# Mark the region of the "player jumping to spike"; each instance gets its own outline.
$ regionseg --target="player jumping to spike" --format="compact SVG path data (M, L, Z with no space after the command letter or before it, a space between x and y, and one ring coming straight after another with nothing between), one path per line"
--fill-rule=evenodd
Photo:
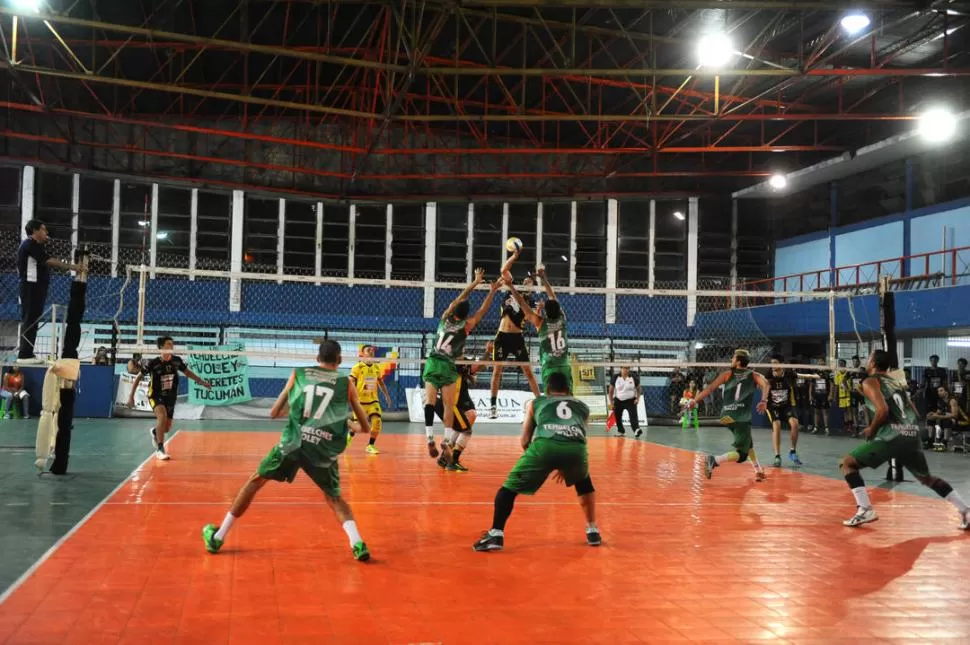
M496 335L491 356L491 361L504 361L511 357L520 362L529 363L529 354L524 335L523 325L525 313L517 297L510 293L502 303L502 316L499 329ZM498 365L494 365L491 379L490 418L494 419L498 418L497 407L497 395L501 385L503 368ZM521 369L527 380L534 396L538 396L539 389L530 365L523 365ZM531 308L535 308L535 300L532 292L533 278L529 275L522 283L527 292L523 298ZM502 267L501 275L506 276L514 262L518 259L520 252L516 250Z
M437 397L440 389L444 408L445 442L454 436L454 412L458 393L456 385L458 374L455 361L462 356L467 337L489 309L501 283L500 279L492 283L491 288L477 312L469 318L468 298L474 289L484 281L484 270L479 268L475 272L475 278L442 314L433 347L426 360L422 377L425 383L425 404L424 413L429 455L436 459L439 454L435 444L433 427Z
M211 385L192 372L182 358L173 354L174 342L170 336L163 336L157 339L157 346L160 350L160 356L142 364L141 371L133 383L128 400L128 407L133 409L135 395L142 380L145 376L149 377L148 399L156 418L155 426L150 429L151 439L156 459L164 461L170 459L164 444L166 434L171 427L178 394L179 372L207 389L211 389Z
M795 377L793 372L777 367L772 367L768 374L769 392L768 403L766 412L772 425L772 441L775 455L773 463L774 468L781 468L781 432L783 423L789 425L791 434L791 446L788 457L793 466L799 467L803 465L797 454L797 446L799 431L799 422L793 409L794 399ZM783 357L775 355L771 360L772 365L780 365Z
M565 376L558 372L551 374L545 384L546 394L526 404L524 423L522 427L521 444L524 451L495 497L492 527L473 546L474 551L495 551L504 549L504 528L513 508L516 496L520 494L532 495L540 489L550 474L558 471L556 480L576 489L586 522L586 539L589 546L600 546L602 539L595 522L595 492L589 473L586 439L589 408L582 402L571 396Z
M761 399L757 407L757 411L764 414L769 396L769 386L767 380L760 374L748 368L751 356L746 349L737 349L733 355L731 369L722 373L688 404L693 407L709 396L721 385L725 386L720 423L730 429L734 439L732 443L733 450L719 456L707 455L705 461L705 473L708 479L712 478L713 470L725 462L742 463L746 460L750 461L755 471L757 481L763 481L766 477L755 453L751 432L752 407L755 390L761 389Z
M320 343L317 366L295 369L271 410L270 417L277 418L288 412L288 418L279 443L273 447L246 484L239 491L221 526L210 524L204 527L202 533L205 546L210 553L217 553L221 548L234 521L242 517L261 488L270 480L291 483L300 469L324 492L328 506L333 510L348 537L354 558L360 561L368 561L370 554L359 533L351 508L341 496L338 457L346 448L348 412L352 410L357 416L362 432L369 432L368 417L357 396L357 388L348 378L337 373L342 359L340 345L331 339Z
M504 277L505 282L527 318L539 330L540 346L541 377L544 387L552 373L560 373L565 377L569 390L572 391L572 371L569 362L568 340L565 315L551 285L546 278L544 265L537 268L537 275L541 278L547 297L541 315L532 309L514 286L508 273Z
M970 511L962 498L948 482L931 474L924 456L919 432L918 413L909 397L907 385L888 373L891 367L891 355L884 350L874 350L870 356L868 364L868 377L862 383L862 391L872 419L863 432L867 441L842 458L840 465L857 504L857 512L853 517L843 522L848 527L858 526L878 519L859 471L863 467L876 468L893 458L913 474L918 480L954 506L961 515L960 529L970 530Z
M393 405L392 400L383 379L383 369L382 364L365 360L361 360L352 368L350 376L351 382L357 387L359 401L368 415L370 430L370 437L366 452L372 455L376 455L380 453L376 446L376 441L382 429L382 409L380 404L378 392L382 393L389 406ZM361 358L366 359L374 359L377 349L371 345L364 345L361 349ZM351 428L348 434L348 444L360 429L360 425L356 416L351 419Z

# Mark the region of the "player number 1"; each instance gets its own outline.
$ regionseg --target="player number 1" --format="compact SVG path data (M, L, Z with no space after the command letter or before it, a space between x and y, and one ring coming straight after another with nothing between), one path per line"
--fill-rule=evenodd
M735 394L735 401L738 401L740 397L741 390L743 383L738 383L736 387Z
M330 388L319 385L311 385L304 386L303 392L305 401L302 415L304 419L309 419L313 410L313 405L316 398L322 398L315 412L313 412L313 419L317 420L321 419L334 395L334 391Z
M893 399L898 408L899 413L903 413L905 409L905 403L901 394L897 392L893 394Z

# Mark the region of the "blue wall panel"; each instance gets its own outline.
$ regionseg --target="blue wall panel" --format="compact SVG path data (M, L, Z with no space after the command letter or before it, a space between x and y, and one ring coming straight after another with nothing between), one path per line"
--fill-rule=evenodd
M829 242L827 236L821 239L807 241L785 246L780 241L775 252L775 277L782 277L814 271L829 269ZM775 289L792 291L805 289L809 291L821 286L828 286L829 276L826 272L821 277L821 282L817 284L814 276L810 279L806 278L807 282L803 284L797 281L776 281Z

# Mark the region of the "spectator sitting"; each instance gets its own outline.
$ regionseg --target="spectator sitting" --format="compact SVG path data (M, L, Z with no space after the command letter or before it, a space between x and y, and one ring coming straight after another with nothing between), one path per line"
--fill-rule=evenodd
M953 429L958 428L967 429L970 424L967 415L961 407L957 396L952 395L946 387L940 386L937 390L937 408L927 413L927 425L933 445L933 450L937 452L943 452L947 449Z
M107 348L102 346L97 349L94 359L94 365L110 365L110 357Z
M29 407L27 401L29 394L24 388L24 378L23 374L17 366L13 366L8 373L3 376L2 385L0 389L0 397L8 402L7 414L9 419L13 417L13 406L17 406L17 410L24 419L29 419Z

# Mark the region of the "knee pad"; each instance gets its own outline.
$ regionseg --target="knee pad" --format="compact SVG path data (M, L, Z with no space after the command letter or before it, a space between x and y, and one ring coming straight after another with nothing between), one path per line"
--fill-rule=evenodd
M589 475L585 479L577 483L575 487L577 495L581 496L589 494L594 492L595 490Z
M371 434L375 436L379 435L382 429L382 417L376 415L369 418L369 423L371 431Z

